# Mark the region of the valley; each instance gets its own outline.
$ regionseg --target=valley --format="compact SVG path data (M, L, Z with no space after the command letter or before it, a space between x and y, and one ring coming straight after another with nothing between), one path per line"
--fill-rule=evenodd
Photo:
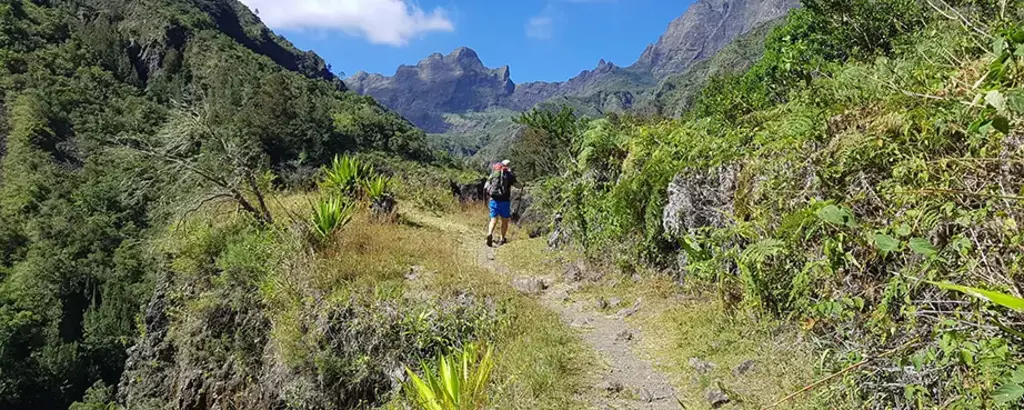
M655 91L673 76L702 77L700 63L710 59L736 39L752 32L762 40L768 31L757 28L780 19L791 9L799 6L799 2L787 0L702 0L694 3L685 14L673 21L660 39L646 48L635 63L627 67L621 67L602 59L597 66L563 82L532 82L517 84L511 80L512 67L504 66L494 69L485 68L475 51L462 47L446 55L435 53L414 66L400 66L392 77L359 72L344 80L351 89L362 95L369 95L431 134L437 145L461 155L472 155L482 149L491 156L506 152L508 137L515 135L517 128L511 123L509 112L520 113L538 107L573 106L579 114L597 118L605 114L634 111L673 115L672 106L663 112L658 108L664 105ZM680 91L692 99L700 87ZM740 63L721 66L736 71L745 68ZM753 58L760 56L754 47ZM746 48L741 41L736 47Z
M235 0L7 0L0 10L0 409L144 410L275 409L479 410L484 409L1015 409L1024 404L1024 272L1021 261L1024 209L1024 3L1019 1L815 0L710 0L697 2L628 68L605 61L565 82L515 84L510 67L486 68L471 48L431 56L388 77L363 72L341 80L316 53L300 50L264 25L258 12ZM485 189L493 159L507 159L521 186L510 187L511 241L491 248L484 240L489 213Z

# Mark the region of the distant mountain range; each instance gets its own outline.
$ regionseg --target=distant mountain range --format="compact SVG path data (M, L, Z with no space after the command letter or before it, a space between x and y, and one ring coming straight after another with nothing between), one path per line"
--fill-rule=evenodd
M642 99L651 97L667 78L685 73L693 66L714 56L721 49L741 36L782 17L799 5L799 0L698 0L681 16L673 21L657 42L648 46L634 65L623 67L601 60L595 69L582 71L579 75L564 82L533 82L514 84L509 66L493 69L485 67L475 51L461 46L446 56L436 52L414 66L401 65L393 76L360 72L344 80L349 88L361 94L371 96L388 108L393 109L429 133L446 135L450 149L468 154L509 132L510 121L496 116L508 117L541 104L570 104L583 114L595 115L629 109ZM667 112L678 112L674 107L665 107Z

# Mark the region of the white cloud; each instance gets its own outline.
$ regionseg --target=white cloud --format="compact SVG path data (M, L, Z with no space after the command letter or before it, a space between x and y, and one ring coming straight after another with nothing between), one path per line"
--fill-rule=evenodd
M547 16L534 16L527 21L526 28L526 35L529 37L542 40L550 39L553 35L553 28L554 22L552 18Z
M340 30L350 34L364 37L372 43L399 46L406 45L410 39L428 32L450 32L454 30L454 24L448 19L446 10L439 8L427 12L415 4L411 4L404 0L241 0L248 6L259 13L259 17L270 27L276 29L315 29Z

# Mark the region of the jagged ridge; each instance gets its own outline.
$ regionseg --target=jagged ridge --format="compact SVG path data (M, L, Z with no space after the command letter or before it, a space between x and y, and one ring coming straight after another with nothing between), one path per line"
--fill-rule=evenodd
M444 115L486 111L491 108L524 111L543 103L552 104L570 102L590 114L629 109L640 95L654 89L662 79L670 75L684 72L693 64L707 59L737 37L768 21L779 19L800 3L796 0L701 0L690 7L686 13L673 21L658 42L647 47L637 62L628 67L621 67L602 59L593 70L586 70L564 82L530 82L517 85L511 80L509 66L493 69L485 67L474 50L462 47L445 56L436 53L414 66L401 66L392 77L360 72L345 80L349 87L361 94L372 96L386 106L399 112L415 124L432 133L445 133L453 128Z

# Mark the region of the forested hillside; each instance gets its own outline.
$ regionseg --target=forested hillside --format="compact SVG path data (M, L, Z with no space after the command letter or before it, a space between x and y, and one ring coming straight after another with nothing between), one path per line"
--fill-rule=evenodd
M1021 180L1024 46L1023 3L1010 1L806 0L766 39L764 56L745 72L716 74L678 121L618 115L594 120L579 119L569 110L560 113L534 112L523 118L530 128L513 162L536 172L540 201L556 219L550 243L574 246L624 272L670 275L690 289L716 294L728 310L796 321L817 340L824 374L832 374L805 396L860 408L1018 408L1024 395L1023 274L1020 269L1023 178Z
M486 248L483 229L487 216L480 172L431 149L424 132L369 98L347 90L317 55L297 50L235 0L6 0L0 11L0 409L439 409L726 408L1009 409L1024 404L1024 274L1021 270L1024 178L1024 2L987 0L805 0L783 20L758 26L708 60L674 71L672 59L646 53L668 76L642 110L621 113L595 109L634 97L600 86L587 96L551 100L521 115L494 107L443 117L453 126L506 146L520 181L510 242ZM493 88L508 92L508 70L486 70L467 49L407 72L455 65L477 69ZM443 75L446 88L432 97L449 100L474 91ZM622 79L628 70L605 63L588 78ZM466 139L445 147L462 149L485 140ZM517 135L492 135L502 127L518 127Z
M97 398L119 383L127 356L139 333L141 307L151 299L156 280L172 269L152 241L175 219L210 206L234 206L262 221L272 218L262 191L311 182L312 172L339 152L377 150L419 161L432 159L422 132L368 98L349 93L317 55L299 51L264 27L246 7L234 0L9 0L0 4L0 280L0 409L65 408L93 386Z

